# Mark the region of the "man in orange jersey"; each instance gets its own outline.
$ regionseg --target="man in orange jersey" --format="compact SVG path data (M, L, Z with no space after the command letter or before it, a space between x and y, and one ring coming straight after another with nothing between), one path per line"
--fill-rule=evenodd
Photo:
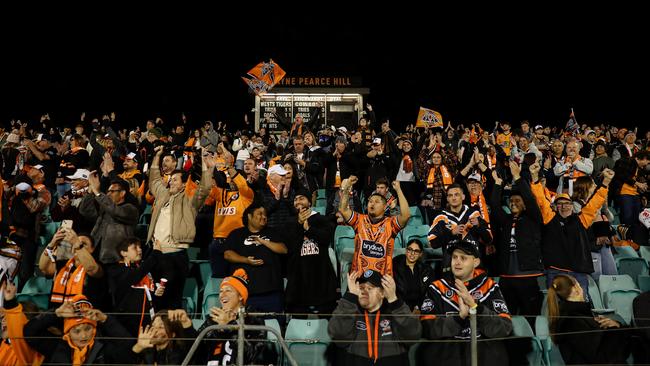
M394 238L407 223L410 217L410 212L407 200L402 191L399 182L395 181L393 187L397 194L400 208L400 216L386 217L385 213L387 202L384 196L374 193L368 198L367 215L358 213L348 209L349 199L340 199L339 209L346 223L355 229L355 247L352 264L351 271L360 273L370 269L374 270L383 274L392 274L392 256L394 244ZM342 181L340 193L343 197L348 197L352 187L358 180L356 175Z
M210 245L209 249L212 272L212 276L216 278L223 278L230 273L228 263L224 258L224 247L226 239L232 230L239 228L243 226L242 217L244 210L252 203L254 196L254 191L248 186L246 178L233 167L233 156L224 149L226 153L226 172L216 170L214 175L216 184L212 189L209 196L206 200L206 205L210 205L214 203L215 208L213 232L213 240Z

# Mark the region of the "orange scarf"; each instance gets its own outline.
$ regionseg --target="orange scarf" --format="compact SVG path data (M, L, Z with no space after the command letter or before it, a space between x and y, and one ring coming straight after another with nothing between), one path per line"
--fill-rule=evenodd
M86 275L85 267L81 266L78 267L71 273L74 264L74 258L71 258L66 264L57 274L54 281L50 301L54 303L63 303L64 301L68 301L74 296L78 294L82 294Z
M303 123L299 125L296 123L294 123L292 127L290 132L290 136L294 136L293 135L295 131L297 125L298 131L297 129L297 134L298 136L302 136L302 129L304 122Z
M374 353L373 350L373 338L370 325L368 313L366 310L364 314L366 326L367 337L368 349L368 353L369 359L374 359L375 364L378 358L378 331L379 325L380 311L377 311L375 318L374 327Z
M276 196L279 191L270 181L267 181L267 184L270 190L274 197Z
M489 227L490 222L487 203L483 193L481 193L477 196L475 196L471 195L470 199L471 203L471 206L477 206L481 215L483 219L488 225Z
M451 175L446 167L447 166L441 165L440 168L443 180L443 186L446 191L447 187L453 183L453 180ZM435 173L436 167L432 167L429 171L427 182L427 188L433 188L433 185L435 181Z
M86 360L88 352L91 350L94 345L94 341L96 333L96 328L94 328L93 331L92 339L89 344L82 348L79 348L73 344L68 333L63 336L63 338L68 344L72 350L73 354L72 355L72 366L79 366L83 365Z
M403 160L403 170L407 173L411 173L413 170L413 164L412 160L409 155L404 155Z

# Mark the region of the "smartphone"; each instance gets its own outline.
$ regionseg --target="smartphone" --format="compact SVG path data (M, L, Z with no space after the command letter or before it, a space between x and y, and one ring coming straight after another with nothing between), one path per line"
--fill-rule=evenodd
M61 228L66 229L70 229L71 231L73 224L73 220L62 220Z

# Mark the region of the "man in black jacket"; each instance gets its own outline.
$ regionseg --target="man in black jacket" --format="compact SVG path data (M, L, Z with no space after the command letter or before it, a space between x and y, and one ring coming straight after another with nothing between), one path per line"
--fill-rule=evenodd
M447 249L452 258L452 271L445 274L442 279L430 282L426 296L421 307L422 317L423 337L430 340L451 339L452 343L427 343L422 346L421 354L422 358L418 364L465 365L470 363L470 345L471 331L469 319L470 312L477 313L477 338L481 340L488 338L500 338L508 336L512 330L511 317L498 285L483 270L477 269L480 263L479 252L476 244L465 240L452 241ZM478 365L508 365L508 355L502 341L478 341Z
M546 198L542 185L538 182L540 168L539 164L535 163L529 167L533 183L531 189L542 214L544 226L542 240L542 255L546 271L548 288L552 285L553 278L559 274L567 274L573 276L580 283L586 296L588 296L588 285L587 276L594 271L591 255L591 245L587 231L592 224L595 215L605 202L607 198L608 186L614 176L614 172L608 169L603 170L603 182L599 185L594 193L583 207L580 213L574 214L571 197L566 194L560 194L555 198L556 211L552 210L550 202Z
M346 342L335 342L338 347L343 348L344 352L334 364L349 365L367 365L372 364L380 366L393 365L407 365L409 361L407 351L411 341L419 339L422 327L419 320L411 313L409 308L402 300L397 298L395 280L388 274L382 276L379 272L368 270L361 275L356 272L348 273L348 291L338 304L328 325L328 332L333 340Z
M335 271L331 263L328 250L330 242L334 234L333 222L324 216L312 210L309 191L303 188L297 191L294 201L294 207L298 213L297 224L295 228L294 239L288 249L287 286L285 291L287 312L292 313L314 313L331 314L336 306L337 294L336 289L338 285Z
M494 170L493 175L495 184L493 188L490 205L492 209L492 227L496 234L496 241L499 260L500 286L507 304L513 314L532 315L538 315L541 308L542 298L536 278L543 275L543 266L541 256L541 244L542 216L533 196L528 182L521 178L521 166L514 161L510 161L510 170L515 181L509 200L510 215L501 208L501 202L503 187L503 181Z

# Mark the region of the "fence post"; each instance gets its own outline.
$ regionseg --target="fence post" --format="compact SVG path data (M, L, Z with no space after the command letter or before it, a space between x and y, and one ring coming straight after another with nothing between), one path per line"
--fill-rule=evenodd
M477 321L476 316L477 313L476 308L471 308L469 311L470 320L471 338L471 366L478 366L477 347Z
M244 336L245 338L244 331L244 307L240 306L238 310L238 317L237 321L238 325L238 343L237 366L244 366L244 347L245 341Z

